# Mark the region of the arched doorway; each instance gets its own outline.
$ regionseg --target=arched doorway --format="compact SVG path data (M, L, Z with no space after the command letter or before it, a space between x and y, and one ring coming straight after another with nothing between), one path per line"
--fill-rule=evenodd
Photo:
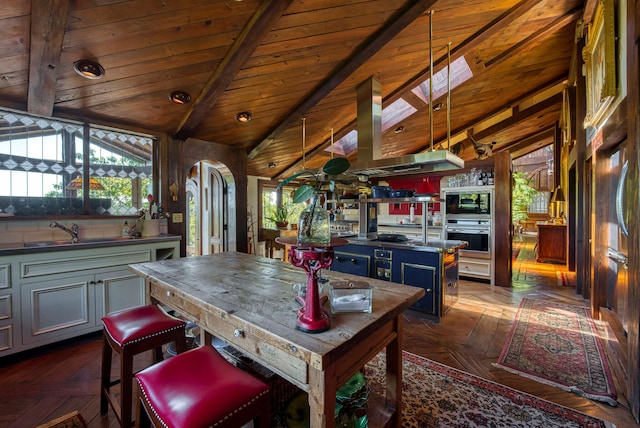
M236 250L235 241L236 226L235 221L235 203L229 203L235 200L235 181L229 169L223 163L211 161L199 161L190 170L185 185L187 199L186 220L187 233L186 238L187 256L203 255Z

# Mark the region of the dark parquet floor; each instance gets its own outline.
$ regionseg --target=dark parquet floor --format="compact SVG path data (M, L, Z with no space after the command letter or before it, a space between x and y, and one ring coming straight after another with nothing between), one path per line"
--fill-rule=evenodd
M623 395L618 406L612 407L510 373L494 367L492 363L496 362L504 345L522 297L552 300L577 305L587 304L573 287L559 286L555 271L566 269L558 264L536 263L534 249L535 238L519 235L513 239L523 244L513 267L513 287L509 289L461 279L458 300L440 323L429 322L417 311L406 311L404 349L414 353L559 404L615 423L619 428L638 427L628 409ZM96 334L24 354L0 359L0 428L29 428L78 409L90 428L118 427L116 419L110 410L106 416L99 415L100 335ZM150 354L137 357L136 366L141 369L150 361Z

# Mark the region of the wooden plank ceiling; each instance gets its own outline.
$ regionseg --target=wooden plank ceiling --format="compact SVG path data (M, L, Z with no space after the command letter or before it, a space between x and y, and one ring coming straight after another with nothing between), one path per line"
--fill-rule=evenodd
M368 0L220 0L4 0L0 13L0 105L42 115L79 118L115 126L165 133L182 140L195 138L247 151L249 175L277 178L302 167L302 117L305 121L306 167L320 166L327 158L332 131L336 151L357 160L356 145L339 140L356 127L356 88L372 76L382 84L383 108L402 98L416 112L388 127L382 136L383 157L414 153L430 149L430 141L452 147L466 160L477 158L473 143L494 144L493 150L511 150L517 157L552 142L559 121L565 83L568 78L577 22L584 17L582 0ZM411 90L429 77L430 51L433 56L434 88L447 64L447 45L450 49L451 62L463 57L472 76L451 89L449 96L451 141L447 142L447 91L433 97L433 106L442 103L444 108L434 112L432 135L428 104ZM82 59L96 60L107 70L103 79L85 79L74 71L73 63ZM191 94L190 103L179 105L169 102L169 94L178 89ZM238 112L250 112L252 120L243 124L235 119Z

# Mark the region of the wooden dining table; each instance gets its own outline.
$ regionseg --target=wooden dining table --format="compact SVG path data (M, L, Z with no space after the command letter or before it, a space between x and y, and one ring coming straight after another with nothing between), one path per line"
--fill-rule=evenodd
M291 284L306 283L307 277L304 271L285 262L239 252L227 252L202 256L133 264L128 267L146 281L149 302L159 303L174 310L181 316L195 323L206 332L205 343L210 343L211 335L223 340L241 352L308 393L311 427L335 427L334 412L337 390L378 353L386 349L386 396L381 398L371 394L367 412L370 427L383 426L401 427L402 369L402 338L403 312L424 295L424 289L373 279L367 279L373 289L372 313L340 313L331 315L331 326L327 331L312 334L295 329L299 307ZM362 281L362 277L324 270L321 275L329 280L322 291L328 294L331 281Z

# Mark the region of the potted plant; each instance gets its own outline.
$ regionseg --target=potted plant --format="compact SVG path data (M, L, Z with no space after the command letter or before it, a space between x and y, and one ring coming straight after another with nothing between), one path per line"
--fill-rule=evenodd
M526 174L522 172L513 173L512 200L512 221L514 225L519 225L521 221L524 221L528 219L527 210L528 206L532 203L538 191L529 185L531 180L526 178Z
M289 209L285 206L275 208L271 215L266 216L267 219L274 222L278 228L284 228L288 226L290 213Z
M349 160L345 158L332 158L320 169L306 169L291 176L279 183L278 190L295 179L304 180L303 184L295 190L292 200L295 203L309 201L307 208L301 213L298 225L298 243L315 243L328 244L330 240L329 217L321 202L321 191L325 185L329 185L329 189L333 194L336 183L350 184L349 180L338 180L337 176L347 171L350 166Z

